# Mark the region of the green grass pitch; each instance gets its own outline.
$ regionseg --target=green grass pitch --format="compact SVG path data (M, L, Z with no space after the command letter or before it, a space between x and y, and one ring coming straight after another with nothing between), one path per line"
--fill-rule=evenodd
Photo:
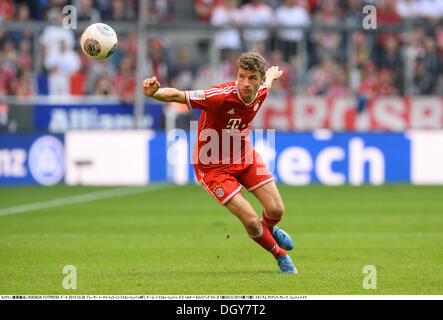
M248 238L239 221L197 185L185 186L168 186L135 194L49 208L9 215L0 215L0 294L33 294L186 295L328 295L443 294L443 187L398 185L353 187L349 186L336 187L318 186L293 187L278 185L286 207L281 227L290 233L295 241L295 248L290 254L300 273L296 275L281 274L272 256ZM0 214L4 208L74 196L113 188L83 187L69 187L61 185L53 187L17 187L0 189ZM77 290L63 289L63 267L71 264L77 269ZM363 289L363 269L368 264L376 267L376 289ZM257 211L261 212L260 204L252 195L244 192Z

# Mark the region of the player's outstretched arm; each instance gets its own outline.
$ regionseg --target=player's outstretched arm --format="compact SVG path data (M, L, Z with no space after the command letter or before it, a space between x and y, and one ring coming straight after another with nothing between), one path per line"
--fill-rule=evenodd
M160 101L165 102L175 102L184 104L186 103L185 96L184 92L174 88L160 88L161 84L160 83L155 76L154 77L145 79L142 84L143 92L146 96L148 96Z
M270 89L271 89L273 81L278 79L282 76L283 72L282 70L279 70L278 66L273 66L269 68L268 68L265 74L265 84L269 90Z

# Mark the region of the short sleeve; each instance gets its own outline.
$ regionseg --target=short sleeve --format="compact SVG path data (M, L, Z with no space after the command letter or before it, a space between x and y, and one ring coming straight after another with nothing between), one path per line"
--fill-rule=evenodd
M185 96L187 105L189 109L201 109L209 112L213 112L219 109L219 108L223 103L226 95L224 91L219 87L211 87L203 90L185 91Z

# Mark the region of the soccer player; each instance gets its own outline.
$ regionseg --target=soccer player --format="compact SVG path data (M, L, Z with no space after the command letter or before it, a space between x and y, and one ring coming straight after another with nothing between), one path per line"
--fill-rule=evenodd
M164 102L174 102L186 104L189 109L198 108L203 110L199 120L197 141L193 153L193 160L195 172L200 184L223 206L224 206L240 220L251 238L274 256L282 273L297 273L297 270L286 251L293 249L293 241L286 232L275 226L282 218L284 206L278 190L272 176L260 156L253 148L249 139L251 122L263 103L274 81L282 76L283 72L274 65L266 70L266 61L260 54L248 52L241 55L237 61L237 80L208 88L204 90L188 91L181 91L174 88L162 88L156 77L148 78L143 81L143 91L145 95ZM243 186L257 197L263 206L263 219L261 220L251 205L240 192Z

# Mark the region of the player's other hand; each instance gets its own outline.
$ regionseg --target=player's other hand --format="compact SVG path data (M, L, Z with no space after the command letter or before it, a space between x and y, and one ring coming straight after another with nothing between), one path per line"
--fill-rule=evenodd
M153 96L157 91L160 87L160 83L155 76L154 77L145 79L142 84L143 92L146 96Z
M279 70L278 66L271 66L271 67L267 69L266 74L266 78L269 79L276 80L282 76L283 72L282 70Z

